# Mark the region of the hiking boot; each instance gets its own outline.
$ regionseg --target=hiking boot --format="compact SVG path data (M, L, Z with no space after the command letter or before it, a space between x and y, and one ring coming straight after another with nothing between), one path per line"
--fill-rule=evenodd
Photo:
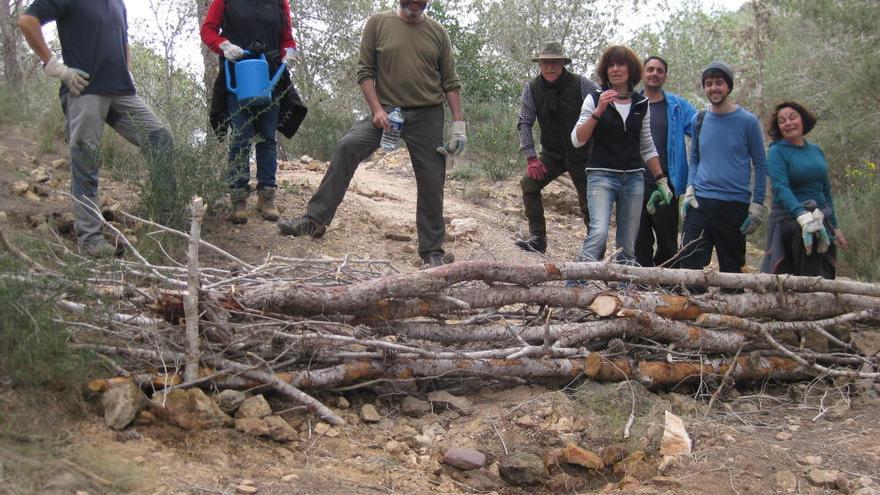
M438 267L446 264L443 253L435 251L428 254L423 258L423 263L420 269L426 269Z
M257 203L257 209L265 220L272 221L278 221L280 214L274 202L277 187L265 187L257 191L258 202Z
M547 245L546 242L546 237L541 235L532 234L526 239L516 239L515 244L522 250L529 252L534 252L542 254L545 254Z
M231 211L227 217L228 221L234 224L242 224L248 221L246 212L247 206L247 200L251 191L246 188L236 188L230 190Z
M118 247L111 244L101 237L96 240L80 246L80 250L85 254L93 258L109 258L121 255L123 251L120 246Z
M277 225L282 235L286 235L299 236L308 235L314 238L319 238L323 236L326 231L326 227L306 215L296 218L284 219L277 222Z

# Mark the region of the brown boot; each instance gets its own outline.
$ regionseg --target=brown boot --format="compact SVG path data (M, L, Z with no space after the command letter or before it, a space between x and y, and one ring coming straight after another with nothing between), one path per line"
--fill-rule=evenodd
M230 189L231 211L227 217L228 221L235 224L242 224L247 222L247 216L246 212L247 206L247 200L250 193L249 189L243 188Z
M257 209L265 220L272 221L277 221L280 214L276 206L274 201L277 188L273 187L265 187L257 191L258 198Z

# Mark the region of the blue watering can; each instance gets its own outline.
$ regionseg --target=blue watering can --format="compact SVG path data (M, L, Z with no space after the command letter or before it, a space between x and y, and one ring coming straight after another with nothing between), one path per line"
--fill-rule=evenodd
M237 99L242 106L266 106L271 102L273 89L278 82L286 66L283 62L273 77L269 80L269 65L264 54L258 59L248 59L234 62L237 88L233 88L231 83L230 62L226 59L226 84L228 91L236 95ZM244 54L251 54L250 51L245 50Z

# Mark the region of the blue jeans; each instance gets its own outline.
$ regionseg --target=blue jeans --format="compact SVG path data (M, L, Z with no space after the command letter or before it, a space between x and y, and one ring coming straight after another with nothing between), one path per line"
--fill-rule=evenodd
M599 170L587 170L587 198L590 215L589 229L576 261L599 261L603 255L607 241L613 203L617 204L616 246L623 249L617 258L618 263L635 264L635 244L639 228L644 189L643 171L622 172Z
M276 187L277 155L277 144L275 136L279 115L279 104L276 99L268 106L242 107L234 94L229 94L227 99L231 127L230 146L228 156L229 163L228 178L231 187L237 189L248 188L250 173L249 163L251 144L255 134L259 135L256 140L257 190L267 187Z

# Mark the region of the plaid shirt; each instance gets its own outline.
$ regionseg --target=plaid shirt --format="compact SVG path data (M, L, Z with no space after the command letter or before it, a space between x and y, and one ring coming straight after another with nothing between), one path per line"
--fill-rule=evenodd
M529 83L526 83L522 94L522 99L518 125L520 140L520 150L527 159L531 157L537 157L532 129L537 117L537 112L535 108L530 89ZM579 76L581 84L581 93L584 98L591 93L599 89L598 85L586 77Z

